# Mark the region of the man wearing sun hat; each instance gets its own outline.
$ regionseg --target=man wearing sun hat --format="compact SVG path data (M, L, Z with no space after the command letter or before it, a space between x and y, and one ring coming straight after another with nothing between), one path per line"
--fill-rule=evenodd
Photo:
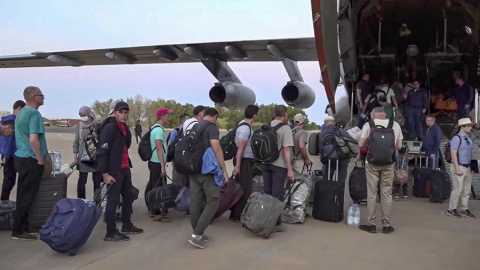
M174 112L166 108L159 108L156 113L156 123L151 127L150 140L152 151L152 156L148 163L148 167L150 172L149 181L145 189L145 198L147 198L147 193L154 187L158 185L162 185L161 177L166 177L167 137L164 128L170 122L169 116ZM150 213L155 215L153 221L170 222L172 221L167 216L167 209L161 209L159 213Z
M292 131L294 144L293 149L293 160L292 158L294 172L298 175L299 174L306 173L306 169L305 171L303 166L313 164L309 157L306 145L307 145L308 141L308 132L303 129L305 122L307 118L301 113L295 115L293 119L294 127Z
M451 160L450 170L452 174L452 188L447 215L458 218L462 217L474 218L475 216L468 210L468 203L470 195L472 178L470 165L472 158L474 145L472 140L469 135L471 132L473 124L469 118L462 118L458 120L459 132L454 136L450 142ZM460 200L460 203L457 212L457 207Z

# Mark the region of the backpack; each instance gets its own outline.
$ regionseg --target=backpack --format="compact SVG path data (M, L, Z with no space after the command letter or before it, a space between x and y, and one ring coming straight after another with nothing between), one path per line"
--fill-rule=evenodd
M321 161L323 164L327 164L329 159L330 160L339 160L339 158L337 150L337 145L335 140L335 136L333 133L329 133L331 134L328 134L320 140L319 145L319 153Z
M236 143L235 142L236 132L239 127L244 125L248 125L251 135L251 128L249 124L245 122L242 122L220 139L220 145L222 149L224 157L224 160L229 160L235 157L237 153L238 149L238 147Z
M451 148L450 142L447 142L445 146L445 161L449 163L452 163ZM461 138L458 134L453 137L458 136L460 139L459 148L462 143L462 139ZM457 159L458 157L458 151L457 153Z
M186 136L179 138L177 143L175 147L174 164L176 171L181 174L196 174L200 173L202 168L203 162L203 155L205 151L208 147L202 142L202 138L203 132L211 125L215 125L211 123L201 130L198 130L198 125L197 125L187 132Z
M379 166L392 165L395 161L395 137L393 128L394 120L389 120L387 127L379 125L375 125L373 120L369 122L370 130L369 136L367 140L368 149L367 154L367 159L368 163Z
M101 129L99 125L95 124L89 128L89 132L85 139L85 150L90 160L93 164L97 164L98 160L97 159L97 150L99 142Z
M152 157L153 153L156 149L156 145L152 151L150 138L151 132L156 128L161 126L154 126L154 127L150 129L147 133L143 135L139 144L138 151L138 153L142 161L149 161ZM165 148L164 151L166 151Z
M405 171L405 161L408 158L404 157L403 158L401 162L397 161L397 167L394 174L394 184L398 184L403 185L407 183L408 183L408 173L406 169Z
M173 143L168 144L169 141L170 143L171 131L167 137L167 155L166 162L172 162L175 154L175 147L178 140L181 135L183 135L183 128L181 129L177 127L177 128L173 129L177 131L177 135L174 141L171 142Z
M366 111L368 112L372 110L377 107L381 106L380 103L379 98L379 94L383 94L386 98L386 94L385 91L379 89L375 89L370 96L368 101L367 102L367 109Z
M271 123L262 126L261 128L254 131L251 137L251 143L254 156L255 160L263 164L267 163L271 163L278 159L280 155L280 150L278 146L277 135L276 131L284 125L284 123L280 123L274 127L271 126Z
M339 158L342 160L348 159L356 157L359 151L359 148L357 142L348 138L345 138L337 128L335 131L335 141L338 153Z

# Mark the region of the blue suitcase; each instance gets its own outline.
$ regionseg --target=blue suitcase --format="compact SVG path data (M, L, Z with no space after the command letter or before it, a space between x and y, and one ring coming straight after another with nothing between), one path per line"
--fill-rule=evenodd
M81 199L74 199L64 198L56 203L50 216L45 223L40 229L40 239L55 251L62 253L67 253L71 256L73 256L85 245L102 214L102 208L98 206L92 201ZM104 196L100 202L106 197Z

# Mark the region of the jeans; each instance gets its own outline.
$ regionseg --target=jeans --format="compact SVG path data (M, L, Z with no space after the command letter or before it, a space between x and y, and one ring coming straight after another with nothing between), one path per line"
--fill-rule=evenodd
M190 183L190 209L191 225L193 229L193 233L197 235L202 235L212 220L219 206L220 194L220 187L216 185L213 175L195 174L197 175L189 175ZM206 202L205 207L203 207L205 200Z
M12 232L12 236L17 236L27 231L28 224L28 216L29 210L37 194L41 179L42 174L44 169L44 165L39 165L37 160L33 158L23 158L15 157L14 164L15 162L15 167L18 173L18 177L17 196L15 218Z
M361 129L362 129L364 124L366 123L365 119L361 117L361 115L363 112L362 108L360 106L358 109L357 122L356 120L357 124L356 122L358 128ZM359 106L358 104L357 106Z
M14 162L14 158L7 158L3 168L3 172L4 176L1 194L1 200L9 200L10 194L12 190L15 185L17 174L15 168Z
M105 218L107 225L107 235L111 235L115 233L116 229L116 220L115 222L116 210L120 202L120 195L122 195L122 219L123 227L128 227L132 226L131 219L132 208L133 198L133 193L132 191L133 187L131 177L131 173L130 169L121 169L119 175L112 175L116 182L109 187L108 196L105 213Z
M463 105L458 104L457 115L457 121L462 118L470 118L470 114L471 110L469 107L469 109L465 109L465 105L461 104Z
M395 184L393 187L393 194L399 194L400 190L401 187L403 193L402 193L404 197L408 196L408 184L401 185L399 184Z
M237 203L232 207L231 212L230 218L239 220L240 216L243 211L252 192L253 184L253 170L254 160L250 158L242 158L242 160L240 168L240 172L237 178L237 182L239 183L243 190L243 195Z
M77 187L77 198L87 199L86 198L86 190L85 186L87 182L88 176L88 172L80 172ZM92 180L94 184L94 192L98 189L100 188L101 176L102 175L98 172L93 172L92 175Z
M418 138L422 139L423 137L423 125L425 121L425 116L422 112L423 108L411 108L411 106L408 110L408 125L409 139L414 140L412 139Z
M285 190L285 184L287 176L287 169L269 164L265 164L262 169L263 173L264 187L264 192L269 195L271 195L276 198L283 202L283 198ZM279 217L276 225L281 225L281 217Z

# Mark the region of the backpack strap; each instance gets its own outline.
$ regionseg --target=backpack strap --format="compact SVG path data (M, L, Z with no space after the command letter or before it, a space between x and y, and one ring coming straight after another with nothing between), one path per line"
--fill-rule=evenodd
M394 121L391 119L390 118L388 125L387 124L387 129L392 129L393 127Z
M250 138L252 134L252 130L250 125L246 122L242 122L238 124L235 128L235 133L237 129L241 126L247 125L248 126L250 131L249 134L248 138L250 139Z
M277 124L274 128L271 124L271 122L269 125L275 132L284 125L286 124L282 123Z
M376 128L376 126L373 120L372 120L368 122L370 127L370 129Z

